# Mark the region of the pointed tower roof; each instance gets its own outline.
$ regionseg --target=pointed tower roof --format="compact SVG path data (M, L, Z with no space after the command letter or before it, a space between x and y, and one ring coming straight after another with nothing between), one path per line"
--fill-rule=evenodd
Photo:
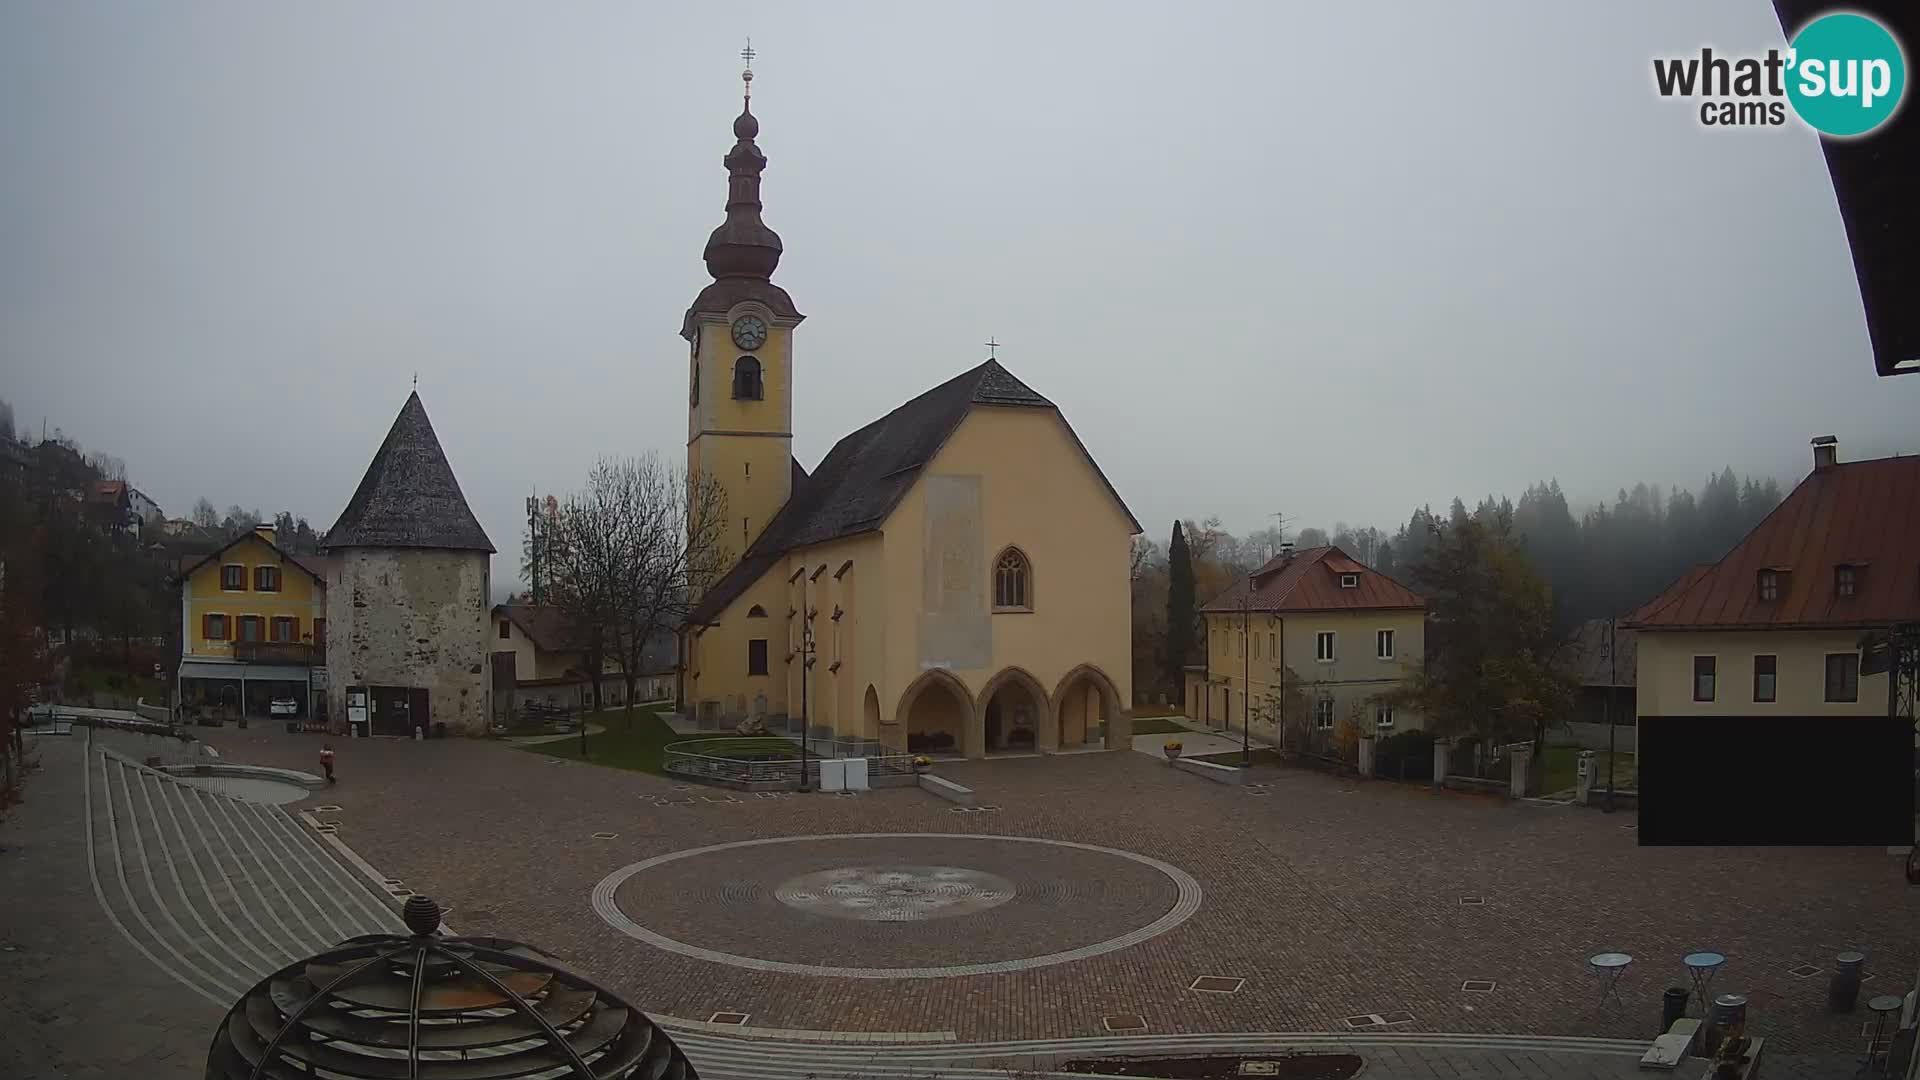
M342 514L326 535L327 550L354 547L429 548L492 552L496 550L469 508L416 391L410 395Z
M683 320L683 336L692 339L696 313L723 313L744 299L763 304L777 316L797 323L803 318L786 292L770 280L784 250L780 236L762 221L761 177L768 160L755 143L760 123L751 112L751 45L742 54L750 64L744 74L743 112L732 122L736 143L722 161L730 175L724 221L711 233L703 253L708 272L715 280L699 294Z

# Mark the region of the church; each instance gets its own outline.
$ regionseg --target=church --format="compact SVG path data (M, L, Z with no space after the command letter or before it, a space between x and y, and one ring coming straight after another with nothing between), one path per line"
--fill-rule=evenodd
M844 754L904 752L969 756L1130 745L1130 545L1141 528L1055 404L990 357L839 440L810 474L792 457L795 338L804 317L772 276L783 252L781 239L762 221L760 129L748 96L733 127L725 221L711 233L703 255L712 279L686 311L681 333L689 344L688 471L723 487L731 566L706 587L682 628L677 707L715 728L758 717Z

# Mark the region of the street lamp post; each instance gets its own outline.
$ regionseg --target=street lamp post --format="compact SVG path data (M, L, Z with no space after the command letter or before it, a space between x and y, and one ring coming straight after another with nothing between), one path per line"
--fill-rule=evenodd
M803 568L801 576L801 596L802 638L799 649L802 668L801 687L801 752L798 791L809 792L808 760L810 736L810 722L808 706L808 670L811 666L813 649L811 625L812 615L809 609L806 592L807 580Z

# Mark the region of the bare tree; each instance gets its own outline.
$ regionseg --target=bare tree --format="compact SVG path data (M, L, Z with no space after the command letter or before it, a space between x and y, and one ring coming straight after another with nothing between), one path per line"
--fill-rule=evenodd
M11 404L3 399L0 399L0 441L12 441L15 437L14 414Z
M90 461L102 480L117 481L124 482L127 478L127 470L124 460L116 456L103 453L95 453L89 456Z
M208 498L202 496L194 503L190 516L192 523L201 529L212 530L219 528L220 524L220 516L218 511Z
M622 670L628 726L648 644L681 623L698 597L726 567L731 554L725 547L725 491L715 478L671 468L653 454L641 458L602 459L589 474L586 489L568 499L552 522L553 533L547 555L555 570L549 587L556 601L580 624L589 639L596 706L599 700L598 669L603 658L612 658Z

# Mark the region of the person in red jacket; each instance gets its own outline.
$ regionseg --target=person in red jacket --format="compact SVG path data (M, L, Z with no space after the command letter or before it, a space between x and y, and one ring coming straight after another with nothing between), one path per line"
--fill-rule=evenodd
M329 784L335 783L334 767L335 753L330 743L325 743L320 753L320 763Z

